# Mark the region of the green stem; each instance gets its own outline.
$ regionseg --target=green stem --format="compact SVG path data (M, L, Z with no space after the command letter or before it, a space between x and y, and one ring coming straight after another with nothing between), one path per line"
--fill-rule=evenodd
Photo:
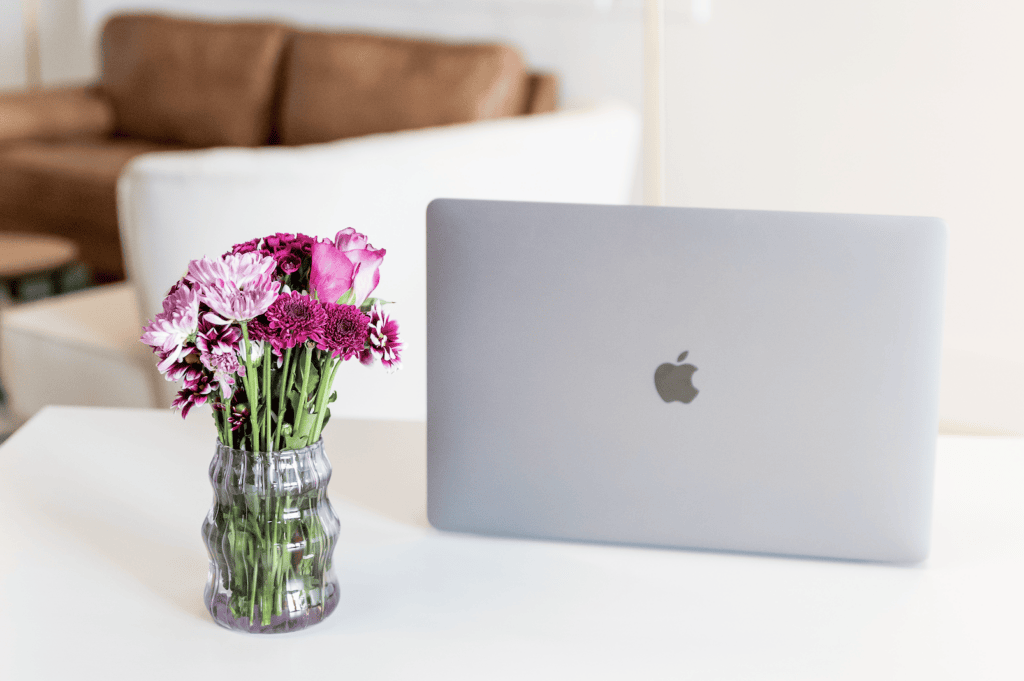
M291 363L292 348L288 348L285 352L285 357L282 376L282 383L278 398L278 421L274 439L274 451L279 450L280 444L281 432L284 420L285 406L285 396L291 389L294 368Z
M275 553L275 557L273 581L273 614L280 614L280 597L282 590L280 583L284 574L280 571L282 566L281 555L284 553L280 546L280 534L279 536L280 525L283 521L280 497L275 497L275 513L274 517L275 523L273 533L273 542Z
M226 444L226 440L220 411L217 407L220 403L218 399L214 397L211 403L212 415L214 419L218 434L218 439L222 444Z
M219 410L220 425L221 429L223 443L230 446L231 433L229 416L230 412L230 405L223 401L218 400L218 404L223 408Z
M266 442L266 451L273 451L271 416L271 364L273 355L269 347L265 344L262 360L263 368L263 393L265 397L265 402L266 414L265 418L266 432L265 436Z
M223 410L214 408L214 415L220 441L225 446L232 448L232 433L230 421L230 400L226 401L221 400L219 392L214 401L214 406L224 406Z
M293 426L293 432L297 433L301 432L302 425L305 421L307 416L307 408L306 406L308 381L312 357L312 350L304 345L305 359L302 370L302 378L300 392L300 400L296 410L295 422Z
M256 589L258 570L258 559L253 559L253 574L250 592L250 602L249 615L250 627L254 622L255 608L255 604L257 588Z
M265 458L264 471L265 478L264 489L265 498L264 509L264 522L265 538L264 545L266 550L268 571L264 578L261 600L261 620L263 625L268 625L270 621L271 610L267 606L270 596L269 590L273 584L275 561L274 553L276 549L274 532L276 528L275 518L271 514L272 481L271 458L270 452L263 453Z
M321 374L321 381L318 391L316 413L316 421L308 444L312 444L318 441L320 436L320 432L322 428L326 410L326 401L332 390L335 376L337 371L341 364L341 359L335 359L333 366L330 367L329 376L325 382L323 374Z
M253 451L258 450L259 444L258 396L258 383L253 371L250 343L248 334L246 321L241 321L244 346L244 362L246 369L246 374L245 378L247 397L250 409L250 418L252 431L250 444Z

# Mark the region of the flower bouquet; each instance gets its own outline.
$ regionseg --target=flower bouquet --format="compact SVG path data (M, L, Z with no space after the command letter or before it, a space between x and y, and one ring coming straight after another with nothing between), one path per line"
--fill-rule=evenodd
M390 371L400 368L402 348L396 323L384 310L385 301L369 296L378 286L385 249L374 249L363 235L348 227L332 241L299 234L278 234L238 244L219 258L194 259L163 301L163 310L146 326L141 339L159 356L158 369L169 380L183 383L173 403L185 417L194 406L210 403L219 441L209 470L216 497L202 529L212 563L204 600L217 623L230 628L263 632L289 631L313 624L327 616L336 604L337 583L330 565L339 523L325 494L331 467L323 453L321 433L330 416L329 405L337 398L332 386L340 363L354 358L369 366L378 361Z

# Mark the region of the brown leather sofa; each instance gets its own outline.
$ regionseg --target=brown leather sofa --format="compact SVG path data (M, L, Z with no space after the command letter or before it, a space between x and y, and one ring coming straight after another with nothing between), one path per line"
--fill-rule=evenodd
M118 15L109 20L102 31L102 74L97 84L80 88L0 95L0 231L40 232L66 236L79 244L83 260L92 270L96 281L113 281L125 277L116 216L116 182L123 167L132 158L144 152L226 146L296 145L326 142L348 137L550 111L556 106L557 82L554 76L527 72L521 54L507 46L491 44L452 44L375 35L306 31L275 23L218 23L154 15Z

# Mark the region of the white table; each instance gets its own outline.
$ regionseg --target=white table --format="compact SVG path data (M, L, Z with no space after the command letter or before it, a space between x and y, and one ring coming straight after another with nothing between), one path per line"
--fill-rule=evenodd
M244 635L216 627L201 601L208 563L199 528L212 500L207 473L214 437L208 414L196 413L187 421L164 411L48 407L0 448L0 679L257 679L663 679L1024 679L1024 440L943 437L939 444L932 557L914 567L498 539L440 533L425 526L425 428L421 423L332 422L325 439L335 472L329 493L342 523L335 563L341 585L340 605L332 617L304 632L273 636Z

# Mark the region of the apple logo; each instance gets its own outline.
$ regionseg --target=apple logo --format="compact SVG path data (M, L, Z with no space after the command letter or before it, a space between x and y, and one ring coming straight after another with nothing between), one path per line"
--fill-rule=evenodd
M688 404L697 396L699 390L693 386L692 379L697 367L691 364L684 364L674 365L670 363L663 363L655 371L654 380L656 388L660 396L666 403L676 401ZM677 362L681 362L688 356L688 351L684 351L678 358Z

